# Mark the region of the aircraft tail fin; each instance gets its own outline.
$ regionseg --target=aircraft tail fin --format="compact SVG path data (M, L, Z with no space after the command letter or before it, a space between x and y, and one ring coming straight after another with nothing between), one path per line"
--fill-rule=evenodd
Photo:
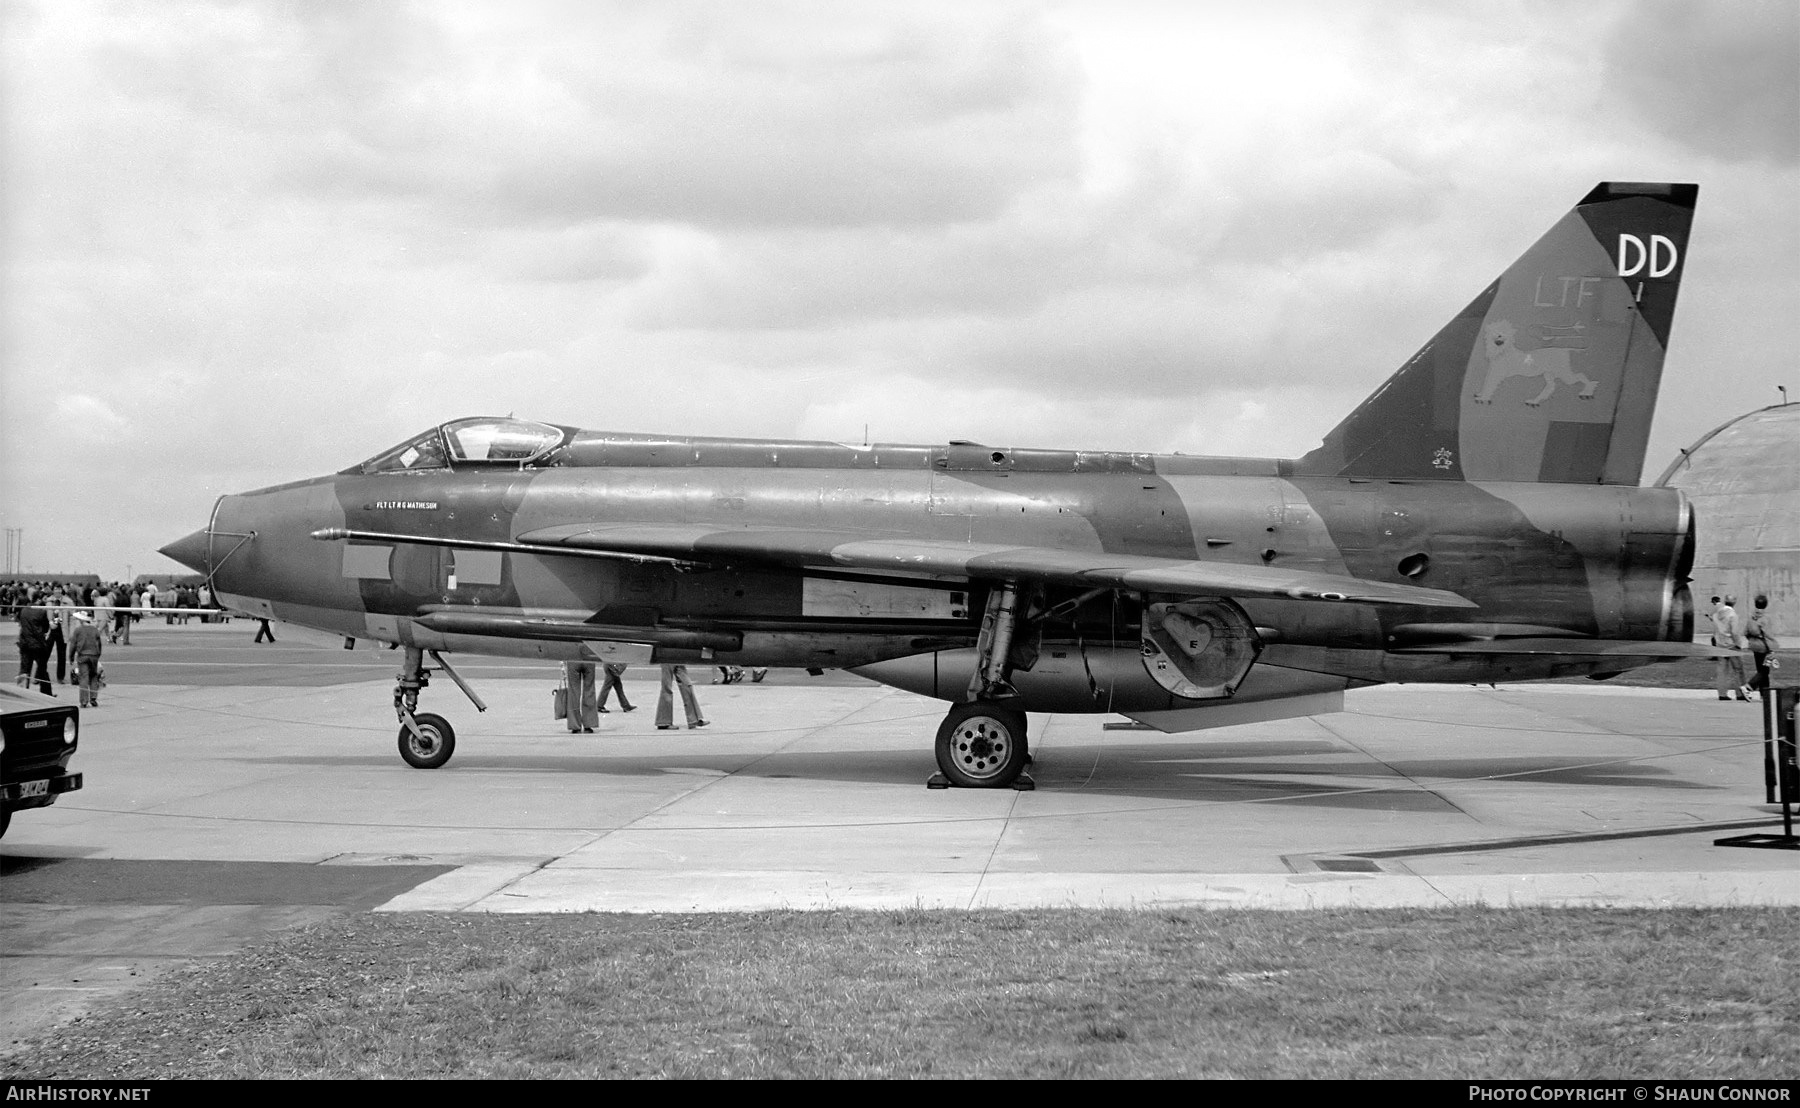
M1380 478L1510 481L1635 485L1639 484L1699 186L1674 183L1601 183L1309 453L1294 463L1295 474Z

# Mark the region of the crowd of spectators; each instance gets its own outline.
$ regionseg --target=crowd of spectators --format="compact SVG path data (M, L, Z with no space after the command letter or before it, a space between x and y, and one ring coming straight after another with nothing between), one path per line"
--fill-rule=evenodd
M136 588L121 582L73 583L50 581L0 581L0 613L14 619L19 608L28 604L42 604L55 598L64 598L69 605L84 608L99 606L122 610L134 610L140 619L150 609L217 608L210 589L203 585L167 585L160 587L148 582ZM187 622L190 616L171 613L164 618L169 622Z
M19 684L37 686L39 692L54 697L53 686L71 682L68 654L75 650L74 680L80 681L82 706L98 706L99 668L102 640L130 646L131 624L161 610L167 623L186 623L197 614L203 622L229 619L206 585L170 585L160 590L151 582L136 593L125 583L40 581L30 582L0 581L0 610L18 623ZM51 677L49 659L55 657L55 674Z
M127 587L122 584L83 584L52 581L9 581L0 584L0 610L10 617L16 615L18 608L31 603L41 603L58 593L69 598L71 605L86 605L94 603L92 597L103 591L110 591L123 596Z

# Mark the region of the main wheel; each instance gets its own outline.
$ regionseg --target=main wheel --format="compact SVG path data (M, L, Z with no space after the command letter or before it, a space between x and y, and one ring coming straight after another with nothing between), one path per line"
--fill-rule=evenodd
M455 733L448 721L434 713L420 713L413 716L420 735L416 736L402 723L398 737L398 746L401 757L412 767L422 769L434 769L442 766L450 759L455 747Z
M1026 718L1023 712L989 703L978 703L954 705L939 727L936 740L936 756L939 768L954 785L973 788L997 788L1010 786L1023 770L1027 760Z

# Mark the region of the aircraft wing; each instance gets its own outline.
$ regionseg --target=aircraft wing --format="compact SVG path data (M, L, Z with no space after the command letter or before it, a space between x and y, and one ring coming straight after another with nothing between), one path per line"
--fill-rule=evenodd
M1397 654L1486 655L1554 655L1576 657L1600 657L1613 656L1657 659L1671 661L1687 658L1707 659L1740 656L1742 652L1693 642L1585 639L1559 637L1521 637L1436 643L1394 648L1390 651Z
M682 525L579 524L539 529L517 536L514 541L527 547L720 563L919 574L945 578L1012 579L1174 594L1243 596L1406 605L1467 610L1478 605L1448 591L1362 580L1348 576L1267 566L930 539L879 537L811 529L730 529Z

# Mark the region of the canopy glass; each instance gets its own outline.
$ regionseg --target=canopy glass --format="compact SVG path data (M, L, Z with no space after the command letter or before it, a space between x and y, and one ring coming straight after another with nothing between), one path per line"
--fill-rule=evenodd
M565 431L551 425L509 418L479 417L454 421L426 431L351 469L366 474L461 467L469 465L497 465L528 466L538 461L562 444Z

